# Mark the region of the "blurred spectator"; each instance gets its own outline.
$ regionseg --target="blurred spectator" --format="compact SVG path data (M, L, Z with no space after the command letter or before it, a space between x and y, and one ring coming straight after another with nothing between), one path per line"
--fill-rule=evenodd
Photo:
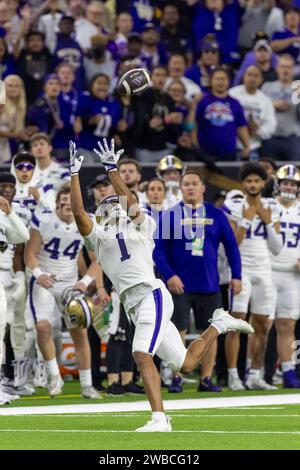
M63 62L69 63L73 68L75 73L76 81L76 88L80 91L84 89L85 81L85 74L83 66L83 54L82 50L77 41L74 40L72 36L74 31L74 20L71 16L67 16L63 15L59 22L59 32L57 35L57 41L53 59L54 67Z
M196 113L196 121L198 128L198 142L202 150L203 150L214 156L216 160L236 160L236 141L238 136L242 144L241 154L242 158L248 157L250 149L249 144L249 135L247 127L247 122L244 115L243 109L239 102L234 98L230 97L228 92L230 80L229 79L228 71L223 68L216 68L211 75L211 92L206 95L200 100Z
M190 66L193 60L191 39L188 33L180 27L180 13L178 5L174 4L174 2L168 2L163 5L162 11L161 24L161 41L164 45L166 50L169 54L179 54L185 57L186 64Z
M120 13L125 11L129 11L132 16L134 24L133 30L139 32L143 30L145 23L153 21L155 12L154 11L154 0L118 0L116 5L117 13Z
M68 0L68 5L67 14L71 16L75 19L75 38L84 52L88 51L90 48L90 40L91 36L99 34L98 28L85 17L85 11L87 7L87 0Z
M56 130L53 140L54 153L56 158L64 160L64 159L68 160L69 156L68 152L69 140L74 140L74 134L73 127L75 119L75 116L78 104L78 93L74 86L75 78L74 69L70 64L62 62L56 69L61 88L61 91L58 97L58 101L60 112L60 117L63 123L63 127Z
M271 158L265 157L261 157L258 163L262 166L267 174L267 178L266 183L262 191L262 197L270 198L274 197L275 184L275 180L277 169L276 163Z
M208 91L209 86L210 74L213 69L220 64L220 59L219 44L215 40L213 35L207 35L204 39L201 46L201 51L200 56L196 64L193 65L185 71L185 76L192 80L200 87L202 91Z
M283 29L284 25L283 14L282 10L276 6L274 0L254 0L250 2L246 2L245 11L242 17L242 24L239 30L239 45L243 53L249 51L252 47L253 38L258 31L265 31L268 37L271 38L274 32Z
M84 57L84 68L87 81L88 83L95 75L101 73L105 73L111 80L116 76L117 63L112 58L111 53L107 50L107 46L109 41L108 37L103 35L96 35L91 37L91 49L89 53Z
M272 39L271 46L274 51L280 54L285 53L290 54L298 65L300 70L300 61L299 57L300 43L300 10L294 7L290 7L285 10L284 14L285 24L285 28L281 31L277 31L273 34Z
M11 74L15 73L15 66L13 58L8 52L7 46L6 42L4 38L0 37L0 80L2 80L7 76Z
M155 66L167 64L167 54L165 49L163 45L160 41L160 37L159 33L155 27L154 23L146 23L143 30L142 35L142 39L143 43L139 58L144 65L148 70L152 70Z
M56 74L50 74L45 78L44 85L44 94L36 100L33 105L30 106L27 113L26 120L27 125L35 125L40 132L44 132L49 135L51 139L54 137L57 129L62 129L64 125L61 119L61 112L58 97L61 91L61 88L59 80Z
M88 4L86 8L86 17L88 21L94 25L97 29L97 33L100 34L108 34L109 30L106 23L106 16L105 7L102 1L95 0L91 0Z
M143 43L142 38L140 34L136 32L132 32L127 36L128 42L127 46L128 48L128 55L132 57L133 58L137 58L140 56L142 48Z
M148 213L157 221L156 215L164 209L164 203L166 196L166 187L164 181L160 178L157 177L152 179L148 182L146 190L147 202L145 205Z
M10 10L6 1L0 1L0 37L4 37L7 36L7 40L10 40L10 27L11 29L10 20Z
M16 75L10 75L5 79L6 91L6 103L0 107L0 161L3 163L11 160L12 152L16 150L16 141L25 138L25 132L24 128L26 109L26 100L24 86L22 79Z
M276 112L277 126L274 134L270 140L264 142L263 147L264 155L272 158L276 160L300 160L300 104L295 104L292 100L293 89L292 88L294 68L294 59L289 55L281 55L278 61L277 71L278 77L278 81L264 83L262 90L272 101Z
M116 58L121 57L128 54L128 41L127 37L132 31L133 25L133 21L131 15L125 12L118 15L116 19L116 33L113 40L112 44L114 49L114 54Z
M169 153L168 148L168 141L173 141L180 136L183 121L182 114L175 111L175 104L170 96L163 91L167 77L167 73L165 67L155 67L151 75L152 82L153 86L145 91L142 95L137 98L135 105L135 141L137 146L136 153L137 160L144 162L151 161L153 162L158 160Z
M181 81L185 89L185 98L188 100L192 100L196 96L200 97L201 93L201 88L192 80L184 76L186 68L186 62L184 56L180 54L173 54L170 58L168 64L168 68L169 76L164 87L168 88L174 79Z
M44 34L45 38L45 44L49 51L53 54L55 50L56 46L57 38L57 33L59 33L59 23L61 18L63 14L59 9L59 0L49 0L44 3L44 8L48 10L48 12L40 16L38 23L38 29Z
M76 112L76 117L74 125L75 134L80 134L79 139L79 146L90 151L83 153L86 157L84 164L92 163L98 161L92 151L97 145L97 141L104 137L112 137L116 132L118 123L121 118L121 108L119 102L114 98L109 96L109 85L110 81L108 76L104 74L97 74L92 80L90 86L90 91L82 93L79 97L78 108Z
M51 62L51 56L48 50L45 46L43 33L36 31L32 31L26 34L25 39L25 46L20 50L20 44L24 31L22 28L14 46L14 55L16 59L17 68L17 72L23 79L25 86L27 102L29 106L30 106L42 91L44 78L50 72Z
M243 84L232 88L229 91L230 96L237 99L242 106L248 123L248 130L250 137L250 159L258 159L261 151L262 140L270 139L270 137L274 134L277 124L274 107L269 97L263 92L259 90L262 80L262 75L259 69L252 65L247 68L243 78ZM238 140L238 149L242 148L241 144Z
M203 4L195 0L189 0L189 4L192 5L190 10L195 52L198 52L203 37L209 33L214 33L220 46L222 62L227 63L234 62L239 59L238 44L238 34L241 18L244 11L238 0L235 0L230 3L223 0L205 0Z
M234 85L238 85L242 82L242 78L244 74L246 69L251 65L255 65L261 72L263 77L263 83L267 81L273 81L277 79L277 75L275 69L277 62L277 58L275 53L273 53L271 47L266 39L259 39L255 44L252 52L247 53L235 77L234 81Z

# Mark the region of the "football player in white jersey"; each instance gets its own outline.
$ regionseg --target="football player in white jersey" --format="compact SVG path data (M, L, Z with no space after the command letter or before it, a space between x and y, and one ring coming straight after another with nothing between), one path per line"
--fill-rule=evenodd
M30 141L31 147L31 151L36 159L37 165L35 170L35 174L42 185L51 184L56 192L60 188L62 184L70 180L70 174L68 170L64 167L58 163L52 160L51 153L52 149L50 137L44 133L38 133L33 135Z
M262 364L264 348L268 326L268 317L272 311L272 302L274 293L272 279L270 251L275 255L279 253L283 245L280 233L280 208L275 200L260 197L267 178L267 174L261 165L252 162L244 164L241 170L240 177L245 195L245 199L234 199L225 201L224 207L235 233L240 249L242 264L242 290L239 295L233 296L232 315L237 318L245 318L250 304L250 311L252 315L252 322L255 332L247 347L252 359L252 364L247 376L245 384L248 389L275 389L259 377ZM225 341L225 347L229 378L228 382L230 390L243 390L244 386L239 378L237 370L237 364L239 348L239 334L235 332L229 332Z
M117 195L108 197L101 201L95 213L95 218L91 219L84 210L78 174L84 158L78 155L75 144L70 141L71 202L76 223L80 233L84 236L87 248L94 250L98 261L104 271L111 281L125 308L136 327L133 342L133 356L142 376L144 387L152 409L152 419L144 426L136 431L143 432L168 432L172 430L169 418L165 417L160 388L160 378L152 358L156 353L173 371L189 372L193 370L210 348L218 335L232 329L252 333L253 329L249 324L241 320L236 320L222 309L216 309L212 319L212 325L186 349L174 324L170 321L173 311L172 297L162 281L155 278L153 266L152 253L154 245L153 236L155 225L153 218L142 212L126 185L120 177L117 166L118 159L124 150L115 153L113 139L109 148L105 138L102 145L99 141L99 150L94 150L102 162L106 170Z
M14 262L16 247L15 245L24 244L29 238L29 231L24 223L14 210L12 202L15 192L16 179L11 173L2 172L0 175L0 366L1 368L3 357L3 341L7 323L11 323L14 312L14 295L18 289L18 282L14 281L18 278L19 271L14 274L14 269L16 269ZM23 278L25 274L20 272Z
M51 324L55 303L63 314L62 295L66 288L72 287L84 291L96 276L99 269L93 253L89 254L93 261L84 277L78 282L78 257L83 245L83 240L76 226L70 203L70 185L64 184L57 193L56 202L57 207L55 212L42 213L37 216L33 214L30 239L25 249L25 262L33 275L29 282L29 304L36 326L38 344L45 360L48 378L48 388L50 396L55 396L61 393L63 382L60 375L55 353L55 347L51 333ZM99 394L92 386L90 349L86 329L72 328L70 332L75 345L76 360L78 368L81 387L81 393L84 398L99 398Z
M162 158L158 163L156 170L157 176L163 179L165 183L167 191L166 192L166 196L164 202L164 209L168 209L180 202L182 199L182 195L180 187L180 179L185 170L185 168L180 158L179 158L174 155L169 155Z
M273 282L276 293L274 301L275 324L277 332L277 348L283 374L283 386L286 388L300 388L300 380L297 376L292 358L294 351L293 347L295 339L295 326L296 322L300 317L300 274L299 270L300 248L300 201L296 199L300 188L300 171L293 165L284 165L277 172L275 184L278 193L277 200L282 212L280 227L284 242L284 247L277 256L271 255Z

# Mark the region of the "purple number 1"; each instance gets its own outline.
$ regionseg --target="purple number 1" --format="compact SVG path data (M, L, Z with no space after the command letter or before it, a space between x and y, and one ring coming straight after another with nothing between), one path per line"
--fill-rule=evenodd
M116 235L121 253L121 262L130 259L131 255L128 253L123 236L123 233L121 232Z

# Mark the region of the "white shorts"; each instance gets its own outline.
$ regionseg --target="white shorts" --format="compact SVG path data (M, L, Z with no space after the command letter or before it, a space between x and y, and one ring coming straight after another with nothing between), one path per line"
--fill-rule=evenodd
M37 283L35 278L32 276L29 282L28 305L27 311L29 311L35 324L39 321L46 320L55 328L57 321L57 309L61 314L63 311L63 307L61 303L61 296L64 290L75 285L76 281L70 282L56 282L53 287L49 289L44 288ZM27 329L30 322L27 321Z
M242 291L233 297L232 310L234 312L247 314L250 303L250 313L255 314L270 315L272 312L273 299L274 291L271 271L253 272L242 270Z
M175 326L170 320L173 313L173 303L171 295L161 281L161 286L156 288L133 309L130 311L130 315L136 328L132 348L133 352L143 352L153 355L157 354L161 359L165 361L172 370L179 371L181 368L185 359L186 351L179 333Z
M2 285L4 289L6 297L6 305L7 303L6 312L6 323L13 324L15 306L15 302L12 297L13 292L14 294L15 288L15 284L14 284L12 272L9 270L5 271L0 270L0 282Z
M274 288L273 307L272 318L280 318L296 320L300 319L300 275L295 272L285 272L273 271L272 276Z

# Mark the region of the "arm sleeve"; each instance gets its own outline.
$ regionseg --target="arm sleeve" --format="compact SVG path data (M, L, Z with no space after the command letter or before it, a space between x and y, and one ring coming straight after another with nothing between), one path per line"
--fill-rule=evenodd
M241 279L241 270L242 270L240 253L236 239L233 231L225 215L220 211L219 214L219 221L221 229L221 237L220 241L221 241L225 249L226 255L230 266L233 279Z
M270 224L266 226L267 234L267 241L268 247L271 252L274 256L279 254L283 247L283 240L281 232L277 233L273 225L271 224Z
M6 233L6 235L8 243L14 244L18 244L25 243L29 240L29 231L25 225L19 217L12 211L9 215L8 217L10 224L10 228Z

